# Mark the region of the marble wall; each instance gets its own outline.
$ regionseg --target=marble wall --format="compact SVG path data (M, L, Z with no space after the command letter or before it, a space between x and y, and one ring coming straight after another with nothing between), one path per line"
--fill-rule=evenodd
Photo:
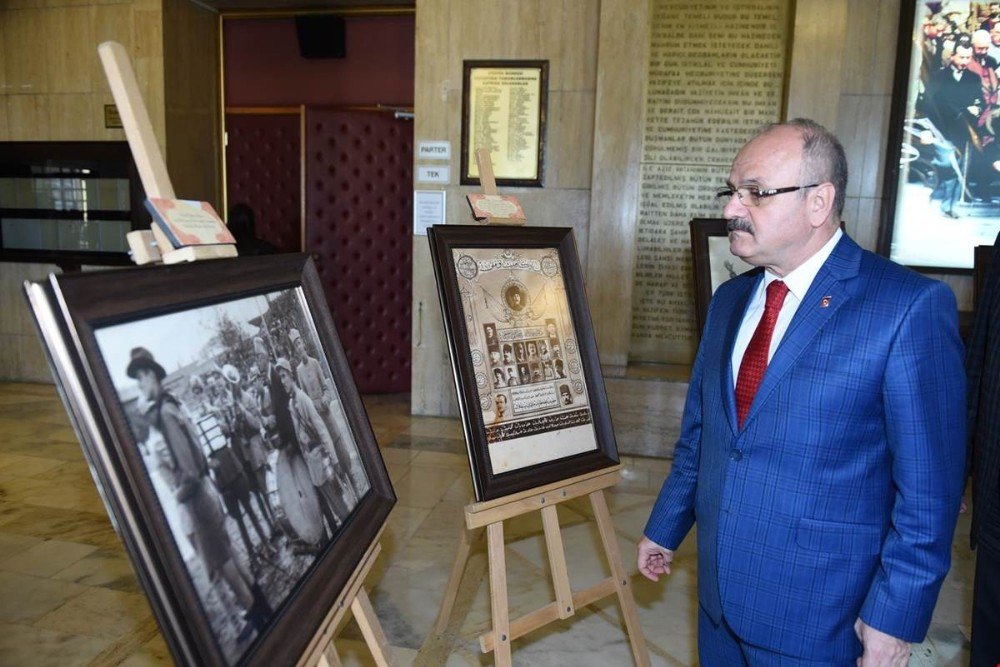
M638 212L638 182L645 81L641 80L648 57L650 20L648 4L611 0L582 3L509 0L495 3L430 0L421 3L417 15L416 98L416 140L450 139L457 154L460 128L461 60L476 58L548 58L552 68L546 188L511 192L521 198L531 224L574 226L585 263L588 293L602 360L609 383L612 407L662 393L651 385L618 390L627 383L632 284L621 276L632 276ZM796 0L789 44L783 117L809 116L833 129L843 139L851 173L845 213L848 232L866 248L876 248L900 0ZM414 359L412 407L415 414L455 414L454 386L444 340L425 237L414 237ZM457 186L457 160L448 190L448 223L469 221L463 196L470 190ZM955 289L961 309L971 308L971 280L966 276L939 276ZM575 178L566 178L566 170L572 168Z
M221 188L216 15L187 0L82 0L8 0L0 4L0 141L66 141L75 140L124 141L123 130L104 128L104 106L114 102L97 53L97 45L110 39L121 43L131 57L138 84L178 196L221 202ZM58 268L52 265L0 263L0 379L52 381L20 290L22 281L40 279Z
M603 25L605 8L620 1L588 0L420 0L416 17L415 117L414 142L447 140L451 143L450 182L445 185L413 184L418 189L443 189L447 194L447 222L454 225L473 222L464 195L479 191L477 187L459 186L463 60L484 59L528 59L549 61L549 85L544 188L504 188L504 192L518 196L528 214L528 225L572 226L585 267L590 249L591 187L597 98L599 26ZM427 241L425 236L413 237L413 362L412 407L415 414L457 414L454 388ZM628 20L624 6L618 13L618 20ZM417 160L415 165L443 164Z

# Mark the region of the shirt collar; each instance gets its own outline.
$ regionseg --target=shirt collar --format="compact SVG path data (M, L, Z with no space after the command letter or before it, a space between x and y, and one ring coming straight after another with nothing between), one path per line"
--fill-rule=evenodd
M784 281L792 295L801 302L819 271L843 235L843 231L838 227L833 235L823 247L798 267L782 278L765 269L765 279L763 287L766 288L772 281L780 279Z

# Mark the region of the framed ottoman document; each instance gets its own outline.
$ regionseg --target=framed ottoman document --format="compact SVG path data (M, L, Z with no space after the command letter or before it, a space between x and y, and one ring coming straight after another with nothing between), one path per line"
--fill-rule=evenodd
M618 457L598 355L572 230L567 228L434 225L428 232L477 501L489 500L617 464Z

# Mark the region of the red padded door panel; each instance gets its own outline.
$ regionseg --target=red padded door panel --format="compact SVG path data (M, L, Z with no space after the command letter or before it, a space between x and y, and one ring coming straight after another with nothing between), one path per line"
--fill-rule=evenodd
M412 169L413 122L395 119L391 113L310 109L306 113L306 249L316 257L320 277L358 387L362 393L409 392L410 388Z
M230 114L225 115L228 140L226 149L227 197L229 206L241 203L248 204L254 210L257 236L272 243L282 252L297 252L301 250L300 119L298 114Z

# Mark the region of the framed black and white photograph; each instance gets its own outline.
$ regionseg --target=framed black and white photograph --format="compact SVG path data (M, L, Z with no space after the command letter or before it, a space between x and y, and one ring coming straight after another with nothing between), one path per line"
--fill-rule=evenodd
M463 62L463 78L461 156L461 184L480 184L475 152L480 148L489 149L496 185L542 187L544 178L544 157L546 132L548 61L469 60Z
M618 457L595 340L572 230L565 228L436 225L428 231L477 501L493 499L616 464Z
M59 387L112 520L127 549L177 663L190 665L291 665L300 658L387 517L395 497L310 258L303 255L276 255L162 267L51 276L49 281L24 285Z
M711 297L721 284L753 268L752 266L730 252L730 244L725 219L702 218L691 220L690 224L697 322L697 328L699 336L704 326Z
M902 0L894 86L888 138L879 249L895 262L928 271L972 272L975 246L992 243L1000 228L1000 87L997 70L1000 65L1000 9L994 2Z

